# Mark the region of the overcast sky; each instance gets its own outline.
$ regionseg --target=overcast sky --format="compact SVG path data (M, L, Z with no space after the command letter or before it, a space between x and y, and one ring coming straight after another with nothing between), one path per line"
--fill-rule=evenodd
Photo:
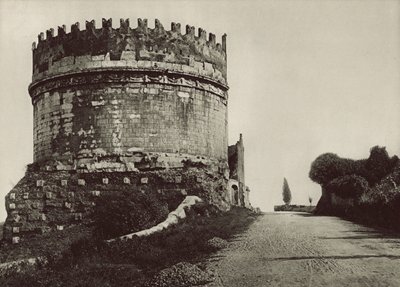
M310 195L316 203L320 195L320 187L309 180L308 175L311 162L321 153L333 152L345 157L364 158L368 156L370 147L377 145L386 146L391 155L400 153L400 1L325 1L321 0L295 1L121 1L18 1L0 0L0 125L1 129L0 154L0 221L5 219L4 197L23 176L26 164L32 162L32 108L27 89L31 79L32 67L31 43L37 40L37 33L65 24L70 31L70 25L79 21L84 28L84 21L95 19L99 28L102 18L113 18L113 27L119 27L119 18L130 18L131 26L136 28L137 18L148 18L150 27L154 27L154 19L158 18L168 30L172 21L204 28L208 32L214 32L219 40L222 34L227 32L229 99L229 143L234 144L242 132L244 137L246 183L250 187L252 204L271 211L273 205L282 203L282 189L283 177L287 177L293 196L293 203L306 204Z

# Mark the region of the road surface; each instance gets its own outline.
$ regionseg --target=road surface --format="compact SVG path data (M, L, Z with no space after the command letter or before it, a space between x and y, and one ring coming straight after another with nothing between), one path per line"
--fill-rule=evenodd
M209 286L239 287L262 286L361 286L400 286L400 237L392 234L385 233L334 217L320 217L299 213L268 213L259 217L246 232L237 236L230 244L228 248L222 250L210 259L207 264L208 268L215 270L218 275L217 280Z

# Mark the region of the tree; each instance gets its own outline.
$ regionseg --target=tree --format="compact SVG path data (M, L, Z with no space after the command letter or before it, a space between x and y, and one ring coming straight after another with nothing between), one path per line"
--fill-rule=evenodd
M311 180L324 186L328 184L333 180L345 176L354 175L362 177L366 179L371 187L373 186L393 171L399 160L398 156L389 157L385 147L376 146L371 148L369 158L367 159L356 160L341 158L335 154L331 153L326 153L319 156L313 161L309 174Z
M354 160L347 159L341 158L335 154L331 153L326 153L317 157L311 165L311 168L309 174L310 179L319 184L324 185L328 183L332 180L336 178L348 174L352 174L356 172L354 171L357 167Z
M284 178L283 187L283 200L286 205L289 205L291 201L292 196L291 195L291 191L290 189L286 178Z
M374 146L370 150L370 155L366 162L365 166L368 172L366 178L371 185L374 185L390 173L392 172L399 159L397 156L389 157L388 153L385 147Z
M329 192L334 193L338 195L343 198L354 198L360 196L364 192L368 190L368 183L366 179L360 176L352 174L354 175L346 175L335 179L330 182L326 185L326 190Z

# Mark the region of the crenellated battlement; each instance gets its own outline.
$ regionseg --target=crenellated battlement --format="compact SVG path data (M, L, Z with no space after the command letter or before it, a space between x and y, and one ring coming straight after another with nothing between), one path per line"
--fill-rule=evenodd
M118 28L113 28L112 19L102 19L101 27L97 28L94 20L86 21L84 31L79 23L72 24L68 34L65 25L58 27L56 36L52 28L38 35L38 42L32 44L33 56L33 83L48 77L76 70L78 64L84 69L113 67L113 63L116 67L126 67L134 69L140 69L140 63L148 68L151 61L151 68L156 68L182 72L209 77L216 81L226 84L226 34L223 35L221 43L217 43L215 35L200 28L195 32L196 28L187 24L185 34L181 33L181 24L172 22L170 30L166 30L159 20L155 19L154 28L149 28L147 19L137 19L137 28L131 28L129 19L120 19L120 24ZM91 63L100 59L106 62L102 63ZM169 62L170 66L162 65Z
M219 50L225 51L226 34L222 36L222 42L217 44L215 40L215 35L210 32L207 40L207 33L203 28L198 28L198 32L195 36L195 26L186 25L186 33L183 35L181 33L181 24L179 23L171 22L171 30L165 30L159 19L155 19L155 27L152 29L148 27L148 20L139 18L137 27L133 29L130 26L130 19L120 19L120 28L112 28L112 19L106 19L102 18L102 28L96 28L95 20L86 21L85 26L85 30L80 30L80 23L78 22L71 25L71 33L66 33L66 25L58 26L58 32L55 36L53 27L46 31L46 39L44 34L42 31L38 36L38 46L36 42L33 43L33 50L38 49L40 45L44 45L48 44L50 47L53 42L59 43L65 41L67 41L72 38L87 38L91 36L101 37L100 36L108 33L131 34L147 33L150 36L155 34L159 34L171 36L175 34L185 36L185 39L193 38L195 40L200 42L205 41L207 45L214 46Z

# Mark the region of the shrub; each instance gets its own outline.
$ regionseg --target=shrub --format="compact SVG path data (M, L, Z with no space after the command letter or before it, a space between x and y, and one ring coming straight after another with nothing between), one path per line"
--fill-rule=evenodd
M360 176L367 180L370 186L377 184L382 179L393 171L399 160L397 156L390 158L385 148L385 147L374 146L370 151L370 155L368 159L356 160L341 158L335 154L331 153L326 153L317 157L311 165L309 176L311 180L322 185L326 185L331 181L342 176L349 175L355 175Z
M368 182L363 177L355 175L344 175L346 176L339 177L333 180L326 185L326 190L329 192L335 193L340 196L345 198L346 197L357 197L359 196L368 189Z
M366 178L370 184L375 184L379 182L383 178L387 175L392 172L399 160L397 156L390 158L387 152L385 147L375 146L371 148L369 157L366 161L365 167L367 171Z
M111 238L138 231L151 227L166 219L168 212L168 206L166 202L160 200L159 196L154 192L144 193L128 191L118 191L116 192L109 192L102 195L96 202L96 207L93 213L94 231L96 235L101 238Z
M185 194L184 196L179 190L173 191L175 190L169 190L169 191L162 194L163 195L158 195L158 196L160 199L161 200L167 204L169 212L170 212L176 209L182 202L185 198Z
M317 157L312 164L310 169L309 176L313 181L322 185L329 183L332 180L341 176L351 173L352 169L352 165L353 161L349 159L345 159L341 158L335 154L331 153L326 153Z

